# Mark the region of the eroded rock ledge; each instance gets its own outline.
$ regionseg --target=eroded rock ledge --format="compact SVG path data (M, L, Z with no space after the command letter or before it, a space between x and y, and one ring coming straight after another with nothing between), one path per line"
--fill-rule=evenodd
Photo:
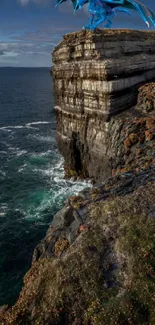
M128 30L100 30L96 29L95 33L90 31L83 31L69 34L65 36L63 40L55 49L53 53L53 61L54 65L52 69L53 83L55 98L55 108L57 120L57 140L60 151L64 157L65 161L65 168L66 176L70 177L73 176L88 177L98 181L104 180L110 176L115 168L115 161L120 164L118 158L120 130L123 127L125 115L124 111L132 116L143 116L143 112L133 108L137 102L137 97L138 89L140 85L149 81L155 79L155 32L138 31Z

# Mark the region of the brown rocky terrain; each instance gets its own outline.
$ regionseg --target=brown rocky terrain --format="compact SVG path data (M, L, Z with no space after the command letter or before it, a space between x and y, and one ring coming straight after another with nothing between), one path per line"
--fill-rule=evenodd
M136 104L110 117L108 121L98 115L93 116L85 113L78 119L76 111L74 116L65 114L66 107L56 110L58 139L60 148L68 162L73 164L66 166L66 174L76 176L91 177L98 182L91 188L86 188L76 196L69 197L64 204L63 209L56 214L44 238L34 251L31 268L24 278L24 285L17 302L12 308L2 307L0 315L0 325L7 325L148 325L155 325L155 320L155 82L150 82L143 85L135 85L137 95ZM147 49L148 38L154 44L154 33L131 31L104 31L105 39L109 37L120 38L126 33L126 44L140 33L144 36L144 43ZM71 45L77 38L77 33L66 36L64 40L55 50L61 49L63 44ZM90 129L84 136L83 129L87 120ZM85 149L90 135L89 152ZM80 33L84 43L86 41L84 32ZM71 129L73 138L69 143L67 136L71 135ZM81 169L75 169L81 162ZM74 134L78 130L78 139ZM92 156L95 151L97 156ZM58 82L54 81L54 86Z

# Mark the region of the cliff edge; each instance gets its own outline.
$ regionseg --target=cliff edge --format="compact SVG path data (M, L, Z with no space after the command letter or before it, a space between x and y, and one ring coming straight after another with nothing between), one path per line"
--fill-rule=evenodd
M63 42L58 45L54 53L55 59L60 63L53 68L55 95L61 106L56 107L58 144L65 158L66 174L76 176L91 177L98 181L94 187L85 189L77 196L73 196L67 199L62 210L55 215L45 236L39 245L35 248L31 268L24 278L24 285L16 305L9 309L4 306L0 311L0 325L136 325L155 325L155 172L155 83L145 80L136 82L131 92L130 86L124 91L116 93L119 99L117 103L129 93L130 105L122 107L111 115L88 112L83 101L80 113L76 113L76 104L65 106L65 92L63 87L62 98L57 89L60 74L56 77L58 69L66 83L64 72L68 66L69 73L74 73L73 84L77 83L80 78L76 70L71 68L71 61L75 69L76 61L73 56L77 54L72 48L77 40L77 33L73 33L64 37ZM119 40L126 42L126 48L136 51L139 34L143 36L142 41L144 53L151 56L148 63L140 59L139 67L142 76L151 75L152 80L154 72L154 63L150 64L155 58L152 52L155 40L153 32L123 31L97 31L93 34L88 32L79 32L80 37L79 42L83 42L83 49L87 46L86 37L94 38L97 34L104 35L105 48L112 38L120 46ZM63 46L67 47L65 54L56 55L57 51L61 50ZM132 61L130 57L131 71L127 68L125 73L132 74L136 68L132 69ZM116 72L121 68L121 60L118 54L119 67ZM129 40L136 40L133 47ZM99 91L99 97L103 91L101 87ZM104 57L98 64L105 62ZM68 61L64 61L68 52ZM99 75L103 74L103 65ZM89 86L94 83L90 79ZM113 97L108 98L110 104ZM143 55L139 52L133 55ZM126 65L122 63L123 71ZM96 79L98 73L96 69ZM76 168L81 165L81 169Z
M119 156L119 146L120 130L123 126L124 117L145 116L144 111L136 109L138 89L142 84L155 79L155 32L127 30L104 30L96 29L95 32L87 31L81 31L65 35L63 40L55 49L53 53L53 66L51 71L53 79L57 125L57 141L59 149L65 160L65 173L67 177L79 177L90 178L95 181L105 181L108 177L112 175L112 170L121 165L122 153L121 154L121 160Z

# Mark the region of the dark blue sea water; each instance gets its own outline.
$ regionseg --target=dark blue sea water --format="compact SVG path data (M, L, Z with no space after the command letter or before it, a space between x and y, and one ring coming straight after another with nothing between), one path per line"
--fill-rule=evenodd
M63 161L58 152L55 137L56 126L53 108L52 83L51 77L48 69L44 68L0 68L0 305L7 304L13 304L17 298L22 285L22 280L24 275L31 265L32 254L35 247L44 236L54 214L62 207L64 199L70 195L77 192L83 188L86 184L81 182L66 181L64 178L63 165Z

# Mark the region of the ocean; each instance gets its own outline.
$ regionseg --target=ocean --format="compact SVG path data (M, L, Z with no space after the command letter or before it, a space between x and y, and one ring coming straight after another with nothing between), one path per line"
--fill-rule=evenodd
M56 132L56 124L53 106L52 81L48 68L0 68L0 305L6 304L13 305L17 299L23 283L23 277L31 265L31 261L34 248L44 236L54 215L63 205L64 200L69 196L77 193L89 184L85 182L69 180L64 180L63 160L58 151L55 138Z

